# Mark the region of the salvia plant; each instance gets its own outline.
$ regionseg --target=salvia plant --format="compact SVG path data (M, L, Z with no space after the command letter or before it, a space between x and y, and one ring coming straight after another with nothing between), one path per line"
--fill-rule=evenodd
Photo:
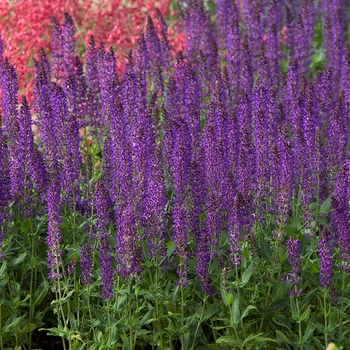
M181 15L181 30L186 40L185 50L174 57L167 35L167 23L158 10L158 27L150 15L134 49L125 57L123 73L118 75L115 51L90 37L83 63L75 54L75 29L73 19L66 13L62 22L54 19L52 52L49 56L42 48L34 60L35 78L32 104L18 94L18 76L0 41L0 82L1 96L0 165L0 349L32 349L58 342L61 349L287 349L322 350L332 341L341 349L350 349L349 275L350 271L350 160L349 156L350 50L347 28L350 8L344 0L298 0L216 1L186 0L178 3Z

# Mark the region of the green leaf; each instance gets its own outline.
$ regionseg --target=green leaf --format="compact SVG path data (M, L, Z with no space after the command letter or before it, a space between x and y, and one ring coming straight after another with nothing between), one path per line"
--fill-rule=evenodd
M239 305L239 301L237 297L236 297L233 302L231 310L231 325L235 326L236 325L239 323L241 317L240 312Z
M316 326L310 322L309 321L305 331L304 336L305 341L310 341L313 335L313 332L316 328Z
M296 300L292 297L290 299L290 305L292 313L292 319L295 321L299 320L298 319L298 313L296 304Z
M28 218L22 223L21 228L21 233L26 234L31 233L31 220L32 219Z
M276 337L278 341L280 338L280 341L290 345L291 343L290 339L288 339L286 335L282 332L278 330L276 330Z
M4 334L13 330L17 327L21 320L25 316L20 316L13 319L9 319L6 323L2 330L2 334Z
M241 344L242 345L240 341L235 340L235 338L230 336L220 336L216 341L217 344L225 344L230 345L233 349L237 348L241 348Z
M254 345L258 345L262 343L264 343L268 341L277 342L275 339L273 339L261 336L264 333L261 333L253 335L255 334L250 335L244 340L243 345L245 345L249 343L250 346Z
M254 309L258 309L254 306L253 305L249 305L244 311L241 317L241 319L243 319L247 316L248 316L250 310Z
M298 321L299 322L306 320L306 322L309 318L310 312L310 304L308 307L303 313L300 317Z
M221 292L222 298L224 302L225 306L230 306L232 304L233 300L233 294L223 289L221 289Z
M48 282L45 279L39 286L35 292L32 299L33 301L33 306L38 306L42 301L47 294L49 290L50 287Z
M153 306L142 318L135 326L136 329L139 329L143 327L143 326L151 317L152 316L155 309Z
M271 304L267 311L268 313L272 313L276 312L280 310L287 305L288 305L290 299L288 298L284 298L280 299Z
M19 256L13 260L12 261L12 266L16 266L22 262L25 258L27 254L25 251L24 253L23 253Z
M187 350L189 348L190 338L190 332L186 332L183 337L184 341L183 348Z
M261 232L260 234L259 237L262 254L264 258L268 261L269 261L272 254L270 247L266 241L264 236Z
M331 206L331 199L330 197L328 198L324 201L320 207L319 214L324 214L329 213Z
M166 245L167 249L167 253L166 254L168 258L171 256L172 256L176 249L176 243L175 243L172 241L168 241Z
M313 289L315 290L310 291L300 303L300 306L302 306L312 299L312 298L317 291L317 289Z
M36 324L30 323L26 323L22 329L21 328L20 333L29 333L36 329L37 328Z
M249 281L253 273L254 269L254 263L253 263L243 272L242 279L241 283L239 285L240 287L244 287Z
M0 272L0 277L4 275L5 275L5 271L6 271L7 264L6 260L3 260L1 265Z
M205 322L217 313L218 313L219 307L218 303L216 303L212 305L211 304L210 308L206 309L203 315L201 322Z

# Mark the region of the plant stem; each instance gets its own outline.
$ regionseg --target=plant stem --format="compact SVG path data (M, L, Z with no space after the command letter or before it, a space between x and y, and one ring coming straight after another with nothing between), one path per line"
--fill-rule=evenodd
M197 334L202 321L205 307L205 302L206 304L207 297L205 297L204 300L201 313L200 318L200 320L198 322L194 336L192 348L190 349L194 350L195 343Z
M298 318L298 322L299 338L300 350L303 350L303 341L302 330L300 318L300 314L299 301L297 296L296 298L296 305ZM297 295L298 290L296 285L295 287L295 291L296 295Z
M0 306L0 330L2 330L2 303ZM4 337L0 336L0 349L3 350L4 350L3 340L2 338Z
M160 340L161 348L164 348L163 331L163 327L161 319L160 305L159 300L159 288L160 290L159 281L159 265L158 261L159 261L158 255L157 253L156 262L156 273L155 277L156 299L156 313L157 317L158 333L160 337Z
M30 283L30 293L29 291L30 297L29 319L29 323L33 323L33 318L35 307L33 304L33 290L34 270L33 263L31 262ZM36 254L35 253L36 242L35 235L31 240L32 249L31 250L31 258L32 262ZM28 349L31 350L32 348L32 339L33 331L29 331L29 342ZM30 231L33 235L32 223L30 219Z
M184 334L183 330L184 326L184 296L183 285L181 285L181 333L180 337L181 341L181 349L184 350Z
M328 320L327 303L327 296L328 294L327 287L324 287L324 293L323 298L325 314L325 343L327 346L328 342Z
M240 322L244 338L246 338L246 336L244 326L243 320L241 317ZM240 290L239 286L237 286L237 292L239 303L239 305L241 305ZM238 266L236 263L235 267L236 273L236 281L240 280L239 279Z
M133 337L132 312L132 302L131 298L132 290L132 281L130 278L128 282L128 286L129 294L128 292L129 304L128 302L129 310L129 348L130 350L134 349L133 346Z

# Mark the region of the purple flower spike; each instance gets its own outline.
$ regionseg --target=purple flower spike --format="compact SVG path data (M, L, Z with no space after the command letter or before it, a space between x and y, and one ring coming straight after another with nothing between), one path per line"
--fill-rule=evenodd
M91 246L87 243L86 243L82 246L80 256L80 267L81 271L82 279L81 281L82 285L91 284L92 282L91 276L93 271L93 266L91 254L92 254L92 250Z
M75 52L74 25L72 17L70 17L68 13L65 13L64 18L63 34L64 52L64 61L65 73L66 77L70 75L74 75L75 59Z
M113 269L111 253L109 240L106 237L101 240L100 264L101 276L102 292L102 296L105 300L113 297L113 290L112 292L113 284ZM103 236L107 236L104 233Z
M174 229L173 235L173 239L176 244L176 249L179 260L177 267L177 273L179 278L178 283L179 286L185 287L188 283L187 275L188 271L188 262L187 239L186 214L186 210L183 204L175 204L173 211Z
M290 236L286 243L287 247L287 255L289 263L291 267L291 269L289 277L289 280L296 288L301 280L300 273L301 275L301 265L300 248L300 244L298 239L294 239ZM299 296L300 292L300 290L299 289L296 293L295 290L291 290L289 295Z
M61 84L62 80L64 76L64 68L63 61L64 57L63 44L63 34L61 25L59 21L55 18L53 18L53 30L52 53L53 71L54 79L55 77L57 83Z
M338 175L333 196L332 197L331 226L332 230L335 234L336 241L339 248L339 259L341 260L341 264L340 268L343 269L350 270L350 236L349 229L350 215L349 206L350 192L349 187L350 181L349 177L350 167L350 159L348 158L344 163L339 174Z
M3 43L2 39L0 34L0 65L3 59Z
M0 129L0 262L2 258L1 250L3 238L5 237L6 229L6 222L9 216L8 204L11 199L10 190L11 189L9 165L10 161L6 138L1 128Z
M240 254L242 237L242 231L244 223L245 210L245 206L244 199L241 193L237 193L234 199L233 203L233 207L230 214L230 225L229 229L230 241L230 250L232 263L235 265L240 265L241 258Z
M62 259L63 252L61 248L62 237L59 226L60 224L60 192L59 183L54 179L51 183L49 187L47 197L48 219L48 230L47 234L46 241L48 248L47 255L47 259L49 271L49 279L52 281L57 281L62 275L63 262Z
M332 247L331 238L326 227L325 227L322 232L321 238L319 242L318 249L319 260L320 266L320 271L319 276L320 284L323 288L331 285L332 271Z

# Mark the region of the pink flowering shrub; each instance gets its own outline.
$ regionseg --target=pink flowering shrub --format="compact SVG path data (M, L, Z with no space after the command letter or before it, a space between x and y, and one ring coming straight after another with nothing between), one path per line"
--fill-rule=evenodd
M38 53L38 48L43 47L46 52L51 52L52 32L52 17L62 20L65 11L72 16L77 31L76 38L79 54L83 54L84 43L88 43L88 38L93 34L97 43L101 41L107 46L113 46L116 50L119 70L123 63L126 52L131 49L136 42L140 32L145 26L147 13L154 17L157 7L163 15L167 14L171 0L138 0L128 1L125 5L122 0L88 0L84 1L76 0L57 0L53 2L46 0L6 0L0 2L0 33L5 44L4 55L8 57L19 75L19 87L30 99L30 93L32 89L34 68L32 57ZM183 45L180 36L175 37L173 27L169 27L169 34L171 44L176 51L181 49ZM155 26L159 25L155 20Z

